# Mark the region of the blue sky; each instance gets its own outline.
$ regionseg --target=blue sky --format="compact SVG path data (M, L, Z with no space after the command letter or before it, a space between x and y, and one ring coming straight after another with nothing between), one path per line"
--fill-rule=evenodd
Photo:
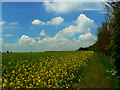
M2 5L2 22L1 20L2 28L2 35L3 51L9 50L10 51L35 51L56 50L74 50L81 46L84 47L92 45L95 41L96 41L97 37L95 34L97 29L96 28L97 25L101 25L101 22L104 21L105 15L105 13L103 9L101 4L97 2L90 2L92 3L85 2L81 2L77 3L73 2L72 3L52 2L53 3L47 2L3 2ZM61 46L61 48L57 47Z

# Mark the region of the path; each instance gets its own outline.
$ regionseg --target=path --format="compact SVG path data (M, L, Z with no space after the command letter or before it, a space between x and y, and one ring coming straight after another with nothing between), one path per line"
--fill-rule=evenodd
M107 78L104 74L104 70L103 66L100 61L100 58L99 58L97 53L96 53L91 57L91 61L88 65L85 77L84 76L86 83L86 87L89 88L109 88L109 87L108 83Z

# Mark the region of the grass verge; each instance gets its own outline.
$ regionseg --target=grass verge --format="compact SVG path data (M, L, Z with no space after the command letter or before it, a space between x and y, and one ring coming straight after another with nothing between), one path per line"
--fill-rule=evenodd
M98 53L95 52L89 59L89 63L88 65L84 70L85 75L84 76L84 84L80 87L87 88L119 88L118 81L117 77L116 79L116 74L115 67L113 65L113 61L108 57L102 54Z

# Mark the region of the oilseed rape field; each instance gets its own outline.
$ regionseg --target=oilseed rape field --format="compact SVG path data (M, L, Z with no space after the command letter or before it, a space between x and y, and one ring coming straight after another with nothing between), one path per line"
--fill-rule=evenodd
M95 52L91 51L63 51L59 52L41 52L23 53L3 53L2 58L2 87L5 88L78 88L83 81L84 74L83 71L84 67L87 67L87 65L89 62L89 58Z

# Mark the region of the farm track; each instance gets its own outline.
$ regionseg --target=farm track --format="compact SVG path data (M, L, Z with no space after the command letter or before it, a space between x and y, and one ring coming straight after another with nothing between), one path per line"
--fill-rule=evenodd
M99 58L97 53L96 53L92 56L91 57L91 61L88 65L87 69L86 73L87 72L85 77L86 87L89 88L109 88L109 87L108 83L107 78L104 73L105 73L105 71L102 64L101 65L100 59L101 58Z

